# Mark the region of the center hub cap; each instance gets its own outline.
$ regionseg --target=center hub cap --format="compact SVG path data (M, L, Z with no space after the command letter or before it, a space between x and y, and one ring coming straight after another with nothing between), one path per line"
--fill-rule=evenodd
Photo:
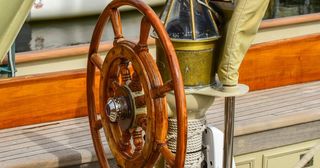
M134 100L131 94L131 92L129 88L125 86L122 86L118 87L115 93L115 96L109 98L105 107L105 111L111 123L118 123L120 127L124 130L130 128L134 120L135 108Z

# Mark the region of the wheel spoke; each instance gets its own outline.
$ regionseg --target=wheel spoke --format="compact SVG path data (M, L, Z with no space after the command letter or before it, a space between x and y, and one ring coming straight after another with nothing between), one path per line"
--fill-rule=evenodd
M121 147L124 152L128 155L131 155L132 153L132 149L130 141L132 136L130 132L128 131L124 131L122 135L121 143Z
M129 61L125 59L123 59L121 60L120 69L121 81L120 83L124 85L131 81L131 76L130 71L128 67L129 63Z
M101 72L102 68L103 61L98 53L95 53L91 55L90 60Z
M146 131L147 125L147 115L145 114L139 114L137 115L136 116L136 125L140 127L145 131Z
M134 155L140 153L143 147L144 141L142 135L142 131L143 131L141 127L138 127L133 129L132 128L131 133L133 141L133 143L135 147Z
M99 119L95 121L95 126L94 126L96 130L100 130L102 128L102 124L101 119Z
M114 80L113 79L112 86L112 87L114 91L118 89L117 88L121 87L121 85L118 81Z
M172 167L174 167L175 163L175 155L169 150L167 145L163 145L160 150L162 155L164 158L167 164L168 164Z
M143 47L147 47L147 41L148 39L151 26L150 22L148 21L146 16L145 15L142 19L140 29L140 38L138 44L138 46Z
M146 106L145 96L143 95L139 96L138 96L134 98L135 100L136 109L137 108L141 108Z
M156 99L157 98L164 97L166 93L172 90L173 90L173 82L171 81L169 81L163 85L152 90L152 98Z
M121 21L120 14L118 10L119 9L111 9L111 21L114 32L115 37L115 41L116 43L118 39L123 38L122 30L122 26Z
M133 93L134 92L142 91L142 88L139 77L136 71L134 71L134 73L132 75L132 79L130 83L129 82L129 87Z
M113 133L113 138L118 146L120 150L128 156L132 155L132 149L130 141L131 139L131 135L129 131L122 131L118 123L110 123L111 127L112 135Z

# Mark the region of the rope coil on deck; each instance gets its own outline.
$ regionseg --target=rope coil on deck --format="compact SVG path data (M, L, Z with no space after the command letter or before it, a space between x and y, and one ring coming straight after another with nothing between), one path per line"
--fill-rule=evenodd
M206 127L206 121L205 117L200 119L196 119L188 120L188 133L187 148L185 164L185 168L200 168L201 164L204 159L204 155L202 151L202 134ZM170 150L171 150L174 154L176 150L177 132L177 120L175 119L169 119L169 124L168 137L167 136L168 142L168 146ZM169 168L169 165L166 164L166 167Z

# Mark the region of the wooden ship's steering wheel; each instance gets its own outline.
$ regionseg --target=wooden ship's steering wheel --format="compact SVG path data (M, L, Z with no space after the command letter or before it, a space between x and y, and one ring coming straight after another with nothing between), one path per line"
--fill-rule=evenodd
M153 167L160 154L162 154L166 162L173 167L183 167L186 153L187 127L186 103L182 78L177 58L172 44L166 31L158 17L151 8L140 0L113 0L105 9L100 16L94 30L90 46L87 67L87 97L90 127L94 145L101 167L105 168L109 167L106 156L100 133L103 131L106 137L111 151L119 166L129 168ZM143 17L141 22L139 42L135 43L127 40L123 36L120 16L118 8L125 5L130 5L142 13ZM156 64L148 50L147 41L151 26L153 27L165 52L171 75L171 81L164 84ZM165 95L172 90L175 95L177 119L178 123L176 151L174 153L168 149L166 142L168 126L168 115ZM104 27L108 21L111 21L114 33L114 39L113 46L103 61L98 54L99 46ZM97 67L100 71L99 104L95 98L95 80L96 69Z

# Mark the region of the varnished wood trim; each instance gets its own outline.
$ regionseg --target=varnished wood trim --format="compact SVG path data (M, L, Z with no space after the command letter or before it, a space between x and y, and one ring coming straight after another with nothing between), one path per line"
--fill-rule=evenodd
M84 70L72 70L74 71L69 71L30 76L18 77L4 80L0 80L0 129L32 124L60 120L68 118L75 118L87 115L85 85L85 80L86 74Z
M89 44L82 44L82 45L63 47L64 48L47 49L39 51L33 51L17 53L16 56L16 62L17 64L22 63L44 60L60 58L77 56L82 55L86 55L88 52L89 48ZM100 52L106 51L110 49L112 46L112 42L108 41L109 42L103 42L103 43L100 47ZM4 65L7 61L6 59L3 61Z
M270 19L265 20L261 23L260 28L261 29L273 28L274 27L285 26L297 24L312 22L316 21L320 21L320 13L313 13L315 14L311 14L296 16L286 17L282 18Z
M52 59L70 57L89 54L88 53L89 48L89 44L83 44L81 45L64 47L62 48L49 49L38 51L33 51L17 53L16 56L16 62L17 64L22 63L45 60ZM102 42L101 46L100 44L99 52L105 52L111 49L113 42L111 41L105 41L107 42ZM153 45L155 44L155 40L149 37L148 41L148 45ZM2 63L2 64L6 64L7 63L7 59L5 58Z
M253 45L248 52L244 59L239 71L240 75L240 83L248 84L251 90L257 90L270 88L293 84L320 80L320 67L319 69L320 61L319 57L320 49L320 33L316 34L295 38Z

